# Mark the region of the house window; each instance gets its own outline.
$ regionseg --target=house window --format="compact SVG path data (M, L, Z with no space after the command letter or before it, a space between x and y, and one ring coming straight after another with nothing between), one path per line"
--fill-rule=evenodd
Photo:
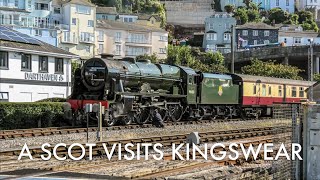
M284 38L284 43L287 43L287 38Z
M254 40L254 45L257 45L258 43L258 41L256 40Z
M297 44L301 44L301 38L296 37L295 39L294 37L294 43Z
M35 29L35 36L42 36L42 30L40 29Z
M0 102L8 102L9 98L9 93L7 92L0 92Z
M282 97L282 86L278 86L278 96L281 97Z
M297 91L296 87L292 87L292 92L291 90L292 94L291 92L292 96L293 97L297 97Z
M266 94L266 85L264 83L262 86L262 96L266 96L267 92Z
M208 44L207 46L207 50L215 51L216 49L216 45L212 44Z
M253 30L253 36L258 36L258 31L257 30Z
M264 44L268 45L270 42L269 40L264 40Z
M161 54L166 54L166 48L161 48L159 49L160 53Z
M72 18L72 25L76 25L76 18Z
M289 6L289 0L286 0L286 6Z
M77 13L82 14L88 14L89 16L90 12L90 7L85 6L81 5L77 5L76 10Z
M104 41L104 32L102 31L98 31L98 41Z
M56 14L60 14L60 8L55 7L54 10L55 15Z
M231 37L230 33L224 33L224 40L227 41L231 39Z
M164 41L167 42L168 41L168 37L166 36L160 36L160 41Z
M99 50L98 48L99 54L102 54L104 50L103 44L99 44Z
M47 73L48 71L48 57L46 56L39 56L39 72Z
M248 36L248 30L243 30L242 33L243 36Z
M94 34L93 34L86 32L81 32L80 37L81 41L86 42L94 42Z
M29 54L24 54L22 55L21 56L21 70L30 70L31 72L31 55Z
M121 42L121 32L116 32L115 42Z
M270 35L270 31L266 31L268 30L264 31L264 36L269 36Z
M213 30L214 28L214 24L213 23L209 23L209 30Z
M305 92L303 87L300 87L299 90L299 97L304 97L304 94Z
M90 46L85 46L85 51L89 53L90 53Z
M0 69L8 69L8 52L2 51L0 51Z
M115 54L117 55L121 55L121 45L116 45L116 50Z
M217 34L215 33L208 33L207 36L207 40L217 40Z
M64 72L64 67L63 69L64 65L64 61L63 58L55 58L55 73L59 73L63 74Z
M19 6L19 0L15 0L14 2L14 6L17 7Z
M279 1L281 0L276 0L276 6L279 6Z
M94 27L94 21L92 20L88 20L88 27Z

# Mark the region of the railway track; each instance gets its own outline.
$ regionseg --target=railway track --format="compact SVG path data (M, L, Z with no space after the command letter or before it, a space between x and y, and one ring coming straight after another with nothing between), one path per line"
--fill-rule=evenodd
M263 136L275 134L284 133L291 131L291 127L285 126L278 127L266 127L260 128L242 129L222 131L202 132L199 133L202 143L215 142L230 140L242 139L246 138ZM165 147L169 147L174 143L178 144L179 143L185 143L187 138L188 134L174 134L176 135L164 136L158 136L145 138L135 139L117 140L113 141L97 142L96 145L92 149L93 156L101 156L105 154L103 144L105 144L109 149L114 144L120 143L123 144L130 143L134 144L141 143L161 143ZM42 151L40 147L29 148L33 157L39 157L46 154ZM0 155L7 156L19 156L21 149L16 150L12 150L2 151L1 150ZM60 147L56 150L58 155L67 155L69 145L66 147ZM82 151L80 147L74 147L72 153L75 156L80 155ZM52 152L54 147L53 146L46 148ZM137 147L135 146L130 149L135 151ZM81 144L84 146L85 148L85 144Z
M66 134L79 133L83 133L87 132L87 128L83 128L61 127L50 127L48 128L40 128L24 129L4 130L0 131L0 140L3 139L12 139L22 137L36 137L40 136L59 135ZM191 124L205 124L211 122L227 122L244 121L244 119L228 119L226 120L212 120L190 121L168 122L165 123L166 126L180 125ZM142 125L132 124L134 125L121 126L103 127L103 131L118 130L130 129L145 128L150 128L155 126L151 124L146 124ZM98 131L98 127L89 127L88 130L90 132L94 132ZM264 120L266 119L262 119L260 120Z

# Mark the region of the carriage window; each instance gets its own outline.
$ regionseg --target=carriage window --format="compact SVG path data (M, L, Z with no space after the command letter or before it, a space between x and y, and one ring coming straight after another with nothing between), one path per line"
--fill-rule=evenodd
M189 84L192 84L192 77L190 77L189 80Z
M292 93L291 91L292 97L297 97L297 91L296 87L292 87Z
M229 87L230 85L230 80L228 80L220 79L220 85L224 87Z
M299 97L304 97L304 88L302 87L300 87L299 92Z
M281 98L282 94L282 86L278 86L278 96L280 96Z
M262 96L266 96L266 85L264 83L262 86Z
M253 85L253 94L257 94L257 85Z
M270 85L269 88L268 92L271 97L272 94L272 87Z

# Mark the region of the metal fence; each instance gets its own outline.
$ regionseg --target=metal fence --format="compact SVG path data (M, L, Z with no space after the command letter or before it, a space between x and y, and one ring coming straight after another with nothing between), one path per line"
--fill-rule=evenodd
M274 130L280 132L273 135L273 139L274 149L278 149L282 143L284 144L291 159L291 143L298 143L302 145L302 131L303 113L303 109L301 105L297 104L282 104L274 107L273 112L273 118L275 122L276 126L275 125ZM297 160L288 160L282 157L277 160L271 161L272 169L272 175L273 179L300 179L301 175L301 161L296 159ZM288 126L289 128L287 132L281 132L281 126ZM302 158L302 152L301 155ZM275 153L274 156L275 158Z

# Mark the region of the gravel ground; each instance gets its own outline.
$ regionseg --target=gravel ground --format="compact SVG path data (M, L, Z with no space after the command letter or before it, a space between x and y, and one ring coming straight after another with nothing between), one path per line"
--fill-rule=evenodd
M114 140L128 139L157 136L177 134L184 134L193 132L214 131L237 129L247 128L262 127L287 125L291 122L287 120L278 121L272 120L252 120L248 121L231 122L221 123L195 124L168 126L164 128L147 128L129 129L108 131L103 133L103 141ZM59 143L69 143L80 142L84 143L86 139L86 133L74 133L72 134L56 135L33 137L19 138L4 140L0 140L0 151L3 151L11 149L20 149L26 142L29 147L36 146L40 146L44 143L56 144ZM96 132L89 132L89 142L93 142L97 141Z

